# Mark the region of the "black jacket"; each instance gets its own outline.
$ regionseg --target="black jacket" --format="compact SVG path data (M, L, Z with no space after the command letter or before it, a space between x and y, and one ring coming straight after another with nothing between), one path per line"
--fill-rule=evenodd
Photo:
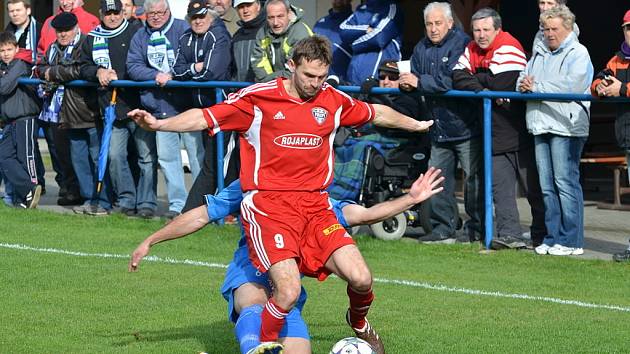
M232 39L232 49L234 66L233 67L233 80L241 82L255 82L255 76L251 66L251 54L256 42L256 35L258 31L266 22L266 17L263 10L259 15L253 20L246 22L239 21L240 28L234 35Z
M140 21L129 22L128 27L119 35L108 40L108 45L112 67L115 71L119 80L131 80L127 72L126 64L127 56L131 39L141 25ZM139 92L137 88L117 88L116 115L116 119L121 120L127 119L127 113L132 110L140 107L140 103ZM80 62L81 61L80 75L82 79L93 82L98 82L97 72L99 67L94 63L92 54L94 41L95 37L89 35L81 48ZM104 110L110 104L113 88L106 88L100 87L97 89L98 95L98 102L101 109Z
M30 65L20 59L15 59L7 65L0 61L0 120L11 121L17 120L21 118L34 117L38 116L41 110L41 104L33 85L18 85L18 77L30 75L31 71Z
M65 89L60 114L60 119L61 127L65 129L78 129L95 127L96 120L99 116L98 105L94 88L88 87L76 87L66 86ZM49 93L52 94L57 85L74 80L81 79L80 70L81 64L80 59L81 53L81 49L87 37L85 35L81 35L69 59L63 58L62 50L58 46L56 42L51 45L46 51L41 64L37 66L36 70L38 75L41 79L45 79L45 73L49 68L50 82L51 85ZM49 61L50 52L54 45L59 49L59 55L56 55L52 62Z

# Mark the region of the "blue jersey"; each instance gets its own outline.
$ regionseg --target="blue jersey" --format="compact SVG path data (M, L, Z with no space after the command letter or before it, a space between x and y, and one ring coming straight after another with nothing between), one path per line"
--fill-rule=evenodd
M228 318L235 323L239 316L234 309L234 297L232 292L245 283L256 283L266 287L271 291L267 274L259 272L251 263L249 259L247 245L243 230L241 226L241 237L238 243L238 247L234 254L233 259L229 264L221 291L228 304ZM243 198L240 181L236 180L216 195L205 195L209 220L214 221L239 211L241 202ZM309 339L304 325L300 324L301 318L300 313L307 298L306 292L303 287L296 306L287 317L287 321L279 336L283 337L300 337ZM329 199L335 214L341 225L347 229L348 225L343 215L342 208L355 202L349 201L340 201Z

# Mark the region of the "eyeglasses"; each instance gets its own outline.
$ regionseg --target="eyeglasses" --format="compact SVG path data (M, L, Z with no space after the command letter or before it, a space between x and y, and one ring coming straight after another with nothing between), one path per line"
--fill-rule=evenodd
M390 80L388 81L395 81L399 80L399 75L397 74L387 74L383 73L379 75L379 80L385 80L386 78Z
M156 11L148 12L146 13L147 17L153 17L157 18L160 17L160 18L165 16L169 10L167 9L163 11Z

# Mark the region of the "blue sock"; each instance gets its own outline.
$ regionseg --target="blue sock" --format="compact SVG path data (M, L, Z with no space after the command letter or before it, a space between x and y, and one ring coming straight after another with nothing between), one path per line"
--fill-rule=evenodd
M241 353L245 354L250 350L260 344L261 314L263 310L263 306L257 304L244 308L241 312L234 328L235 334L240 346Z

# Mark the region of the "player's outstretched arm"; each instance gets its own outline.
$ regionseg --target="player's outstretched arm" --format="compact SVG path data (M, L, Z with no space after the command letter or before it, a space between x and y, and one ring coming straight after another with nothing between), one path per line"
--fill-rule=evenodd
M170 118L164 119L158 119L146 111L138 109L134 109L126 115L133 120L142 128L146 130L153 131L180 132L200 131L208 128L208 126L201 109L191 109Z
M431 167L414 182L409 192L401 197L388 201L377 204L369 208L354 204L345 205L342 210L343 214L348 226L365 225L373 224L380 221L387 219L400 213L442 191L443 187L439 186L445 178L440 176L441 170Z
M137 271L140 261L149 254L150 248L155 244L165 241L183 237L188 235L204 227L209 221L206 204L189 211L175 218L168 224L148 237L133 251L128 267L128 271L133 272Z
M433 120L423 121L418 121L410 117L400 113L388 106L379 104L373 104L376 114L373 123L378 126L386 128L395 128L413 132L426 132L433 124Z

